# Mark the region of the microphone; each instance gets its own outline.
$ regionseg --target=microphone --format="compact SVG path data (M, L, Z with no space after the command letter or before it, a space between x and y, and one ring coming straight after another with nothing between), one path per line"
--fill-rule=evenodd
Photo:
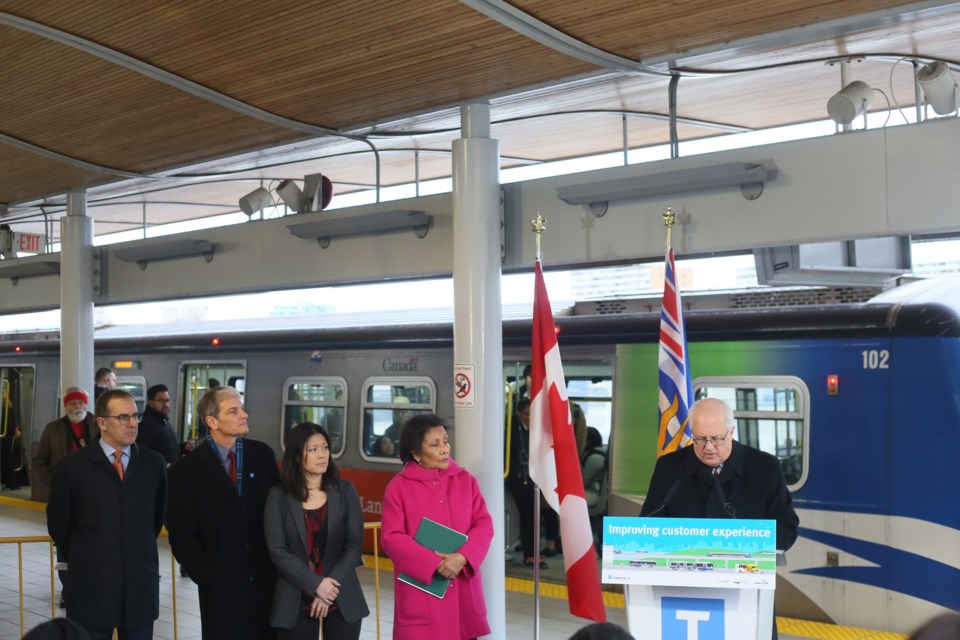
M727 501L719 479L720 468L718 466L712 470L712 474L714 486L717 495L724 511L731 519L736 519L735 510L731 504Z
M645 517L653 517L665 508L674 497L683 481L683 477L676 480L668 491L661 505L655 510Z

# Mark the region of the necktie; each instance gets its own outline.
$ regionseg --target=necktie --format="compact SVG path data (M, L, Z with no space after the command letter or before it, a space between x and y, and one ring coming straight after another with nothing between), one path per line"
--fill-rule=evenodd
M114 451L113 454L114 457L113 466L119 477L122 481L124 475L124 471L122 463L122 455L123 455L121 451Z
M228 464L228 469L227 473L232 486L236 487L236 475L237 471L236 464L236 454L231 450L227 452Z

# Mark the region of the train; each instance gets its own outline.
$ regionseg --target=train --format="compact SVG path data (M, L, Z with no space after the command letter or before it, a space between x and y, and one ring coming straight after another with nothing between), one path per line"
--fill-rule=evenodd
M778 456L800 518L800 536L777 575L777 615L904 633L940 612L960 609L960 504L948 495L960 479L960 465L953 447L960 432L960 279L922 281L887 290L865 303L686 312L686 330L695 397L721 397L735 406L736 439ZM413 412L432 411L450 420L456 455L456 429L453 392L453 331L449 316L420 314L409 319L397 314L375 320L337 315L227 322L99 328L95 335L95 365L116 368L119 382L142 405L149 385L167 383L173 400L173 422L183 443L204 436L194 410L199 396L211 385L228 384L241 391L250 416L251 435L282 452L284 431L304 419L324 425L332 435L334 455L345 476L357 484L367 520L379 520L383 488L401 466L393 452L380 449L381 437ZM610 515L637 515L656 459L659 314L648 313L577 314L567 311L555 317L570 399L582 406L588 424L600 430L609 446ZM4 392L2 436L10 439L18 429L27 452L45 424L59 416L59 337L56 332L0 333L0 377ZM503 320L503 370L505 398L522 382L521 370L530 358L531 324L529 317ZM509 538L514 527L509 510L504 516Z

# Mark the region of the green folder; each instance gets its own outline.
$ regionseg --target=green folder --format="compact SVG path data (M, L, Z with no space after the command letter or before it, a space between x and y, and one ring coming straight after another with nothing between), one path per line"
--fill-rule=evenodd
M427 518L423 517L414 538L417 542L431 550L443 553L453 553L459 550L468 539L466 535ZM398 579L414 587L424 591L438 598L443 598L451 579L443 577L435 573L429 585L400 572Z

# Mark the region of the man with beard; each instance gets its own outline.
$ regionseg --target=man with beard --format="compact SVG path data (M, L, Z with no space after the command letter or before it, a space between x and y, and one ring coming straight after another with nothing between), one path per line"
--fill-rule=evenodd
M147 392L147 402L140 425L136 441L138 445L149 448L161 454L166 462L167 466L171 465L178 460L180 456L178 442L173 428L168 418L171 408L171 398L167 386L163 384L158 384L149 388Z
M95 417L86 410L90 400L87 394L81 387L69 387L64 395L65 416L46 425L43 430L39 441L34 451L32 469L32 496L35 501L48 502L54 472L61 459L69 453L78 450L98 438L99 428ZM60 607L65 607L66 589L61 592ZM67 561L58 547L57 557L58 563ZM59 571L60 581L64 585L65 571Z
M48 502L53 474L57 465L64 456L71 452L79 449L96 439L99 431L95 417L87 411L89 396L81 387L70 387L64 395L65 416L50 423L45 426L33 454L32 498L37 501Z

